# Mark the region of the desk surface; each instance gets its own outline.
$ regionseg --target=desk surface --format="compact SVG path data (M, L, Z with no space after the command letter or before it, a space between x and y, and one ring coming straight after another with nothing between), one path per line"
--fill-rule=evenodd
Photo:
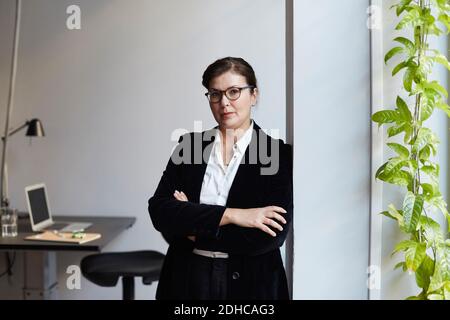
M84 244L56 243L24 240L25 237L33 234L28 218L23 219L19 219L18 228L19 236L12 238L2 238L0 235L0 250L27 250L50 251L99 251L123 231L131 227L137 219L133 217L109 217L65 216L55 216L54 219L57 222L61 221L80 222L91 222L94 224L85 231L91 233L101 233L101 238Z

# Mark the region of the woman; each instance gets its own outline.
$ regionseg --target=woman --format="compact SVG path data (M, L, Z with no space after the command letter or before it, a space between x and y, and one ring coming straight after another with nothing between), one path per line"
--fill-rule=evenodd
M292 218L293 207L292 194L292 154L290 146L265 134L251 118L251 108L257 103L258 91L256 77L252 68L244 59L228 57L214 62L204 71L202 83L208 91L206 95L213 115L219 125L213 129L199 133L189 133L182 136L169 161L154 195L149 201L148 209L155 228L160 231L169 243L169 247L159 281L156 299L289 299L286 277L279 249L286 238Z

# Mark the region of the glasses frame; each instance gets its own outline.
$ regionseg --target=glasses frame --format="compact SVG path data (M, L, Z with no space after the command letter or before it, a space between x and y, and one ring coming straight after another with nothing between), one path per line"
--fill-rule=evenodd
M223 95L225 95L229 101L235 101L239 99L241 95L242 90L247 89L252 89L256 88L256 87L252 85L247 85L249 86L239 87L233 86L228 88L225 90L215 90L206 92L205 95L209 102L213 103L217 103L221 101L223 99ZM227 91L231 90L229 89L239 89L239 93L238 97L232 99L227 95ZM212 92L217 92L221 94L220 97L221 98L217 101L211 101L210 96Z

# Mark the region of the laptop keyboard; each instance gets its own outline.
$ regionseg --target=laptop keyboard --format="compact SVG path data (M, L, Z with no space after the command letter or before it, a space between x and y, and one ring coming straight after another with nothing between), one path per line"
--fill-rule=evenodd
M67 223L57 222L46 228L45 230L56 230L60 232L70 232L83 231L93 224L91 223Z
M83 231L93 224L90 223L72 223L68 225L67 225L58 231L63 232L70 232Z
M66 223L55 223L45 229L48 230L59 230L68 226L70 224Z

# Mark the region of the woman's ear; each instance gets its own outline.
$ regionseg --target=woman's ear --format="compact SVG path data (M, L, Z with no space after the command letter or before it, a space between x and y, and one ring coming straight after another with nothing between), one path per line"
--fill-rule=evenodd
M254 106L256 105L259 93L258 88L254 88L251 95L251 105Z

